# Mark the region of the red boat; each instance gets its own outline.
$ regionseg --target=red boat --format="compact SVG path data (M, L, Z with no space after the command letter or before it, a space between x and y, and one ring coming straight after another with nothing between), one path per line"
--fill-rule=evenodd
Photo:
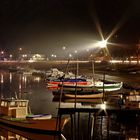
M64 84L65 86L65 84L68 85L73 85L71 86L78 85L90 85L91 83L92 82L85 80L87 79L78 78L76 79L64 79L62 80L58 79L52 80L45 82L47 83L47 87L52 88L58 88L58 85Z

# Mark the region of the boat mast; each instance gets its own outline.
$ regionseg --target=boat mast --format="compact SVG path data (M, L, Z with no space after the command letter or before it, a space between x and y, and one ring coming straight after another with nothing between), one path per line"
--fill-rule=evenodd
M105 92L104 87L105 89L104 85L105 81L105 71L104 69L103 76L103 97L102 101L104 104L105 96Z
M76 95L77 97L77 81L78 83L77 78L79 74L79 66L78 59L77 57L76 70L75 76L76 82L75 89L75 101L74 108L76 108L76 106L77 100L76 99L77 99Z
M79 73L79 64L78 59L77 57L76 69L76 74L78 77Z
M68 59L68 60L65 71L64 76L62 80L62 85L60 91L60 95L58 108L59 109L61 105L62 96L63 92L63 84L64 80L63 79L65 78L65 74L68 72L68 68L70 61L70 59Z
M92 75L93 81L93 85L95 85L95 62L93 58L92 61Z

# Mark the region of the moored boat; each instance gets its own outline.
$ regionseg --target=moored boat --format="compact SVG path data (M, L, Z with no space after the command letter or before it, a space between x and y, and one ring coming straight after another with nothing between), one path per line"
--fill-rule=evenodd
M99 92L91 91L92 92L88 92L74 91L76 92L72 91L66 91L61 93L61 91L60 90L56 91L58 90L54 91L52 91L52 93L54 96L55 97L59 97L60 95L61 94L62 94L62 98L65 99L66 98L70 98L85 99L98 98L102 98L103 97L103 93Z
M58 84L59 86L59 84L62 85L62 84L67 85L73 86L78 85L78 86L85 85L89 85L93 82L89 81L85 80L87 79L81 78L67 78L63 79L62 80L60 79L54 79L46 82L47 86L48 87L59 88Z
M76 94L65 93L63 96L65 97L63 98L70 98L83 99L88 99L95 98L93 99L98 98L103 98L103 93L99 93L87 94L78 94L74 95Z
M61 119L61 123L57 118L48 117L47 115L48 118L44 117L42 120L42 116L36 116L37 119L29 118L29 117L26 118L27 115L28 117L28 104L28 100L21 100L5 99L1 99L0 104L0 115L1 113L0 119L0 123L3 124L25 130L29 131L33 131L39 133L47 132L50 133L61 133L62 130L64 126L68 119L64 118ZM41 119L38 118L41 117Z
M119 82L107 81L103 80L105 81L96 81L95 84L95 88L99 91L104 91L102 90L107 91L116 91L121 89L123 85L123 82Z
M22 129L14 128L1 124L0 125L0 136L2 140L12 140L10 139L14 140L12 139L17 140L17 139L20 140L18 139L23 140L28 140L26 139L35 140L65 140L65 138L62 133L60 137L60 135L51 135L44 133L38 133L40 134L33 132L25 131Z
M63 84L63 85L61 84L57 85L61 88L63 88L63 91L75 91L75 89L78 91L91 91L91 90L103 92L103 91L107 92L105 91L116 91L121 89L123 84L122 82L117 82L105 81L107 82L100 81L96 81L91 84L83 85L73 85Z

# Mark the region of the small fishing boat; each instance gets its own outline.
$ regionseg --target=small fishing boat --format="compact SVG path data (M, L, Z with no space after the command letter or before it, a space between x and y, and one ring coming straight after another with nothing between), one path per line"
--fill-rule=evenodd
M28 131L32 131L38 133L44 133L42 132L49 133L61 133L62 130L64 126L68 119L69 118L62 118L61 121L61 123L59 119L51 117L51 115L33 115L29 116L28 113L28 100L23 100L17 99L19 100L13 99L1 99L0 104L0 123L3 124L13 127Z
M102 98L103 97L103 93L99 92L93 92L95 91L90 92L86 92L76 91L75 92L71 91L65 91L63 92L62 93L62 97L63 99L67 98L71 98L84 99L98 98ZM61 91L59 90L54 90L56 91L52 91L52 93L54 96L55 97L59 97L61 93Z
M116 91L121 89L123 85L123 82L118 82L103 80L99 81L96 81L95 84L95 88L99 91L104 91L102 90L107 91Z
M62 86L62 84L57 85L61 88L63 88L63 91L75 91L75 89L78 91L92 91L90 90L94 91L98 91L101 92L106 91L104 92L109 91L116 91L121 89L123 84L122 82L116 82L108 81L104 81L104 82L100 80L96 81L91 84L83 85L72 85L64 84L64 82Z
M78 86L85 85L89 85L93 82L89 81L85 80L87 79L81 78L67 78L63 79L62 80L60 79L54 79L46 82L48 88L49 87L54 88L58 88L59 83L61 86L62 84L67 85L73 86L78 85Z
M62 96L65 98L70 98L83 99L88 99L95 98L93 99L98 98L103 98L103 93L99 93L89 94L75 94L77 95L74 94L66 93Z

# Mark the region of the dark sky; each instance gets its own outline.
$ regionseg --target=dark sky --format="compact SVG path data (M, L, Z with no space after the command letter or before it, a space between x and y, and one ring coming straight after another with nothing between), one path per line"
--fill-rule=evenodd
M112 37L110 41L115 41L121 43L134 44L139 42L140 36L140 0L0 0L0 48L10 51L14 49L15 50L20 47L27 51L37 52L44 53L51 53L56 50L61 50L62 46L66 46L68 48L76 49L85 47L96 40L100 40L101 38L96 27L95 21L98 19L104 36L107 37L116 25L120 23L120 27Z

